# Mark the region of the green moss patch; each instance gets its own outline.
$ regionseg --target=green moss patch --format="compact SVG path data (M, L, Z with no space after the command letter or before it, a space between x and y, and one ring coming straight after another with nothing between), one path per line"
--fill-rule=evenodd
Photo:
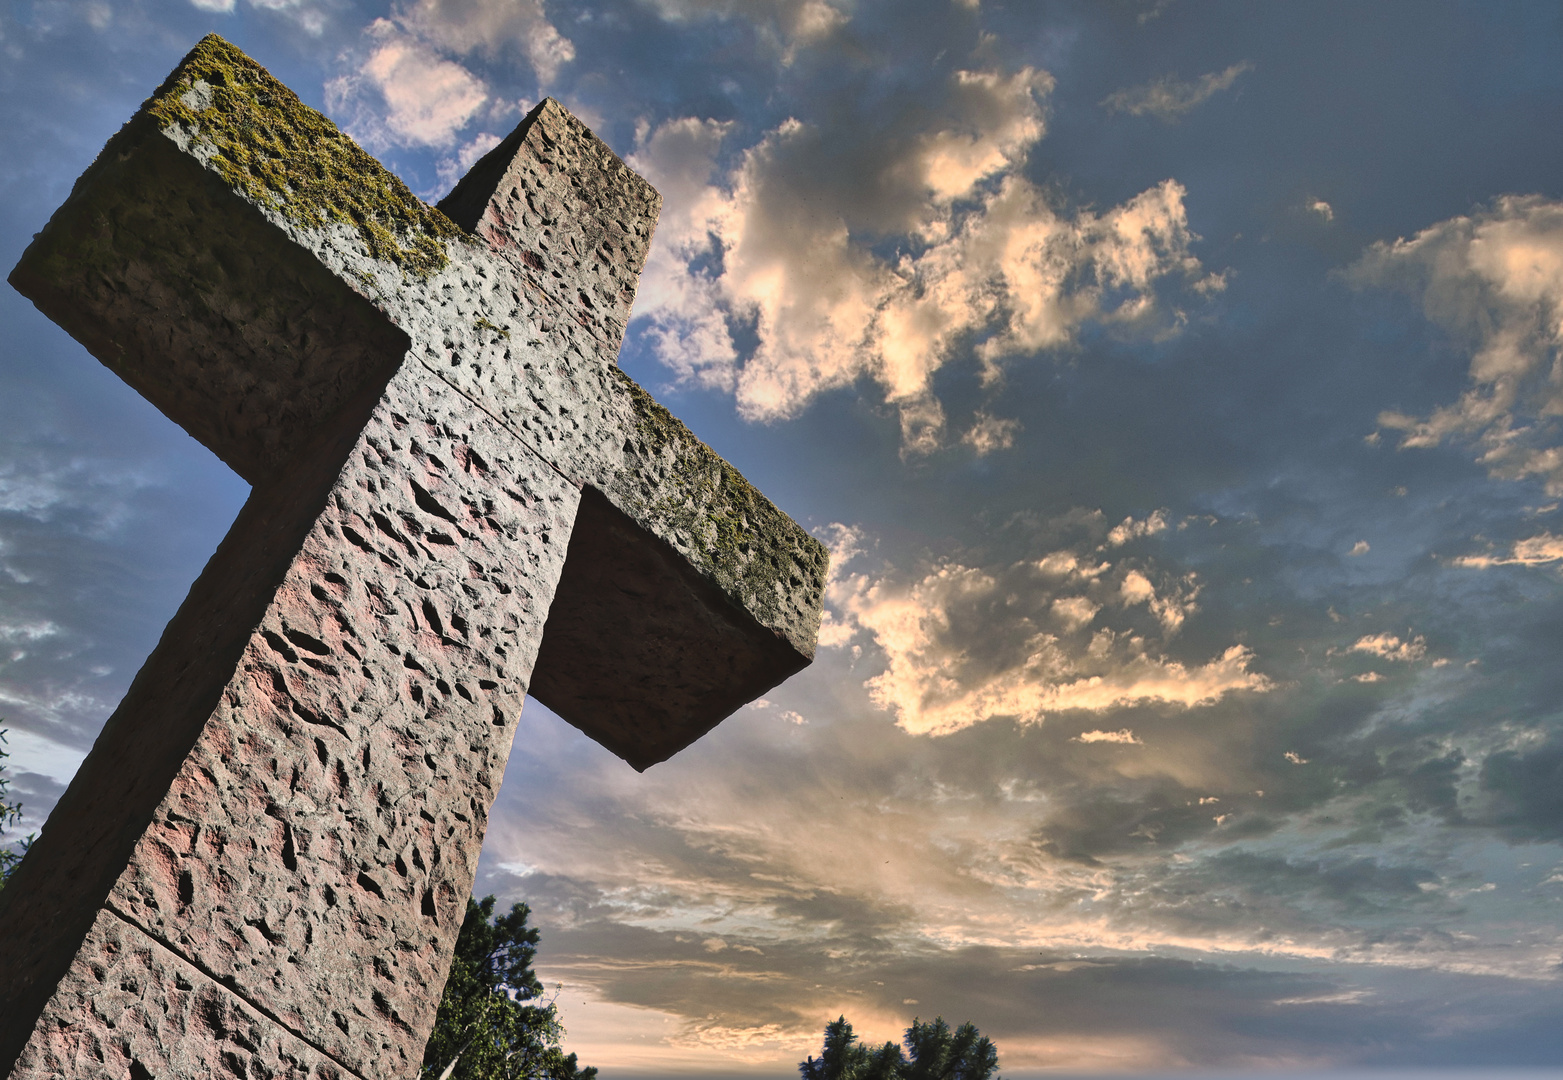
M667 460L671 451L672 470L663 494L642 509L651 523L702 540L707 572L724 588L736 594L762 619L774 625L784 617L783 597L802 593L816 599L824 589L829 557L824 546L779 509L628 376L615 368L614 372L631 395L643 452L649 457Z
M259 204L276 211L298 226L315 229L336 221L354 228L372 256L423 279L447 265L446 241L467 238L459 226L412 194L408 188L323 115L302 103L298 97L237 48L216 35L209 35L197 45L144 107L165 131L176 126L216 151L209 162L231 186Z

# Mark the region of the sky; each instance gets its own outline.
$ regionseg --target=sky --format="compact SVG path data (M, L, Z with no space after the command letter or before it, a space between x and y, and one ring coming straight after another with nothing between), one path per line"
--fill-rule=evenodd
M0 266L8 271L102 145L205 32L233 40L433 202L545 94L558 98L663 193L665 204L619 363L834 553L816 662L670 761L640 774L529 701L483 851L477 893L531 904L571 1049L609 1080L667 1076L787 1077L841 1013L870 1040L894 1039L915 1017L974 1022L997 1043L1005 1075L1285 1070L1332 1076L1439 1067L1516 1075L1563 1066L1563 131L1563 9L1554 3L1003 3L992 0L4 0L0 5ZM26 830L40 825L249 492L245 484L7 287L0 290L0 705Z

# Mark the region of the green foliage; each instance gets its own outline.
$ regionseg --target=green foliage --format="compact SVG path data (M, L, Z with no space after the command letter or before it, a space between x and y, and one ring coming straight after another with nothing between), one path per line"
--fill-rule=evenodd
M818 1059L811 1056L798 1066L803 1080L997 1080L997 1050L969 1021L952 1031L941 1017L926 1023L915 1019L904 1035L905 1052L892 1041L872 1049L859 1042L844 1015L825 1027L823 1049Z
M528 928L529 906L516 903L508 914L493 916L495 897L489 896L478 902L469 899L450 972L424 1058L422 1074L425 1080L593 1080L598 1072L594 1067L580 1068L575 1054L566 1055L558 1045L564 1033L553 1000L542 1000L543 988L530 966L540 937L536 928Z
M5 774L4 762L10 755L2 748L6 740L7 729L0 729L0 832L21 820L23 806L18 802L11 802L8 795L10 780ZM11 873L19 862L33 839L31 835L20 842L21 851L17 851L7 847L0 847L0 888L3 888Z

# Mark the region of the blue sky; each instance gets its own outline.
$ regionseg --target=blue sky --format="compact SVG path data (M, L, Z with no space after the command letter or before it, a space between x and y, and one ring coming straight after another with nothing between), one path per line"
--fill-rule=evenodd
M566 5L530 0L177 0L137 3L6 1L0 9L0 261L9 269L100 147L204 32L223 33L434 200L543 95L557 96L664 193L665 207L620 363L836 554L816 664L676 758L641 775L529 702L490 830L477 889L533 903L572 1049L614 1078L678 1074L787 1075L839 1012L876 1040L896 1036L915 1016L974 1021L999 1044L1004 1072L1558 1067L1563 1053L1563 147L1563 14L1555 4L996 3L991 0L634 0ZM246 496L247 486L10 290L0 290L0 697L28 827L39 825Z

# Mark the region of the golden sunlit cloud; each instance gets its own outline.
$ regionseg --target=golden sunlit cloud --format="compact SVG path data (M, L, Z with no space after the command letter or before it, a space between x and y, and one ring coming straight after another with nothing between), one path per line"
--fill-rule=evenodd
M726 126L685 117L645 130L630 162L663 191L667 205L636 312L647 319L660 359L683 380L734 392L742 415L763 420L797 415L817 394L869 377L900 414L906 453L925 453L947 445L945 410L932 391L932 375L951 360L959 342L974 342L987 384L996 385L1008 360L1070 343L1080 326L1094 320L1132 334L1154 332L1177 320L1155 300L1157 283L1172 276L1196 284L1207 279L1192 253L1182 186L1170 179L1103 213L1065 212L1020 172L1029 150L1045 133L1045 103L1054 83L1046 72L1026 67L1017 71L961 70L950 76L945 122L854 151L873 164L850 182L812 167L832 133L793 119L783 123L742 154L738 165L718 183L710 182ZM981 411L958 441L985 455L1012 446L1018 424ZM758 343L752 355L740 359L728 325L732 318L753 319ZM874 235L905 235L904 252L894 262L874 254L866 240ZM719 254L721 272L690 270Z
M1105 612L1146 608L1163 638L1174 635L1198 608L1194 601L1199 589L1191 574L1178 578L1156 572L1152 566L1087 562L1090 552L1059 550L1035 560L991 570L949 562L909 580L891 571L877 576L844 569L859 552L859 534L845 529L829 591L830 609L820 641L839 648L865 635L882 654L885 669L865 683L875 703L895 716L899 726L915 734L948 734L996 717L1038 724L1047 714L1073 710L1103 712L1138 702L1154 702L1187 709L1212 703L1233 692L1271 690L1268 678L1250 670L1251 650L1234 644L1215 659L1194 666L1162 657L1132 625L1109 626ZM1165 519L1156 514L1143 522L1127 521L1112 531L1115 545L1165 530Z
M1544 531L1539 535L1519 540L1514 543L1508 555L1473 555L1456 558L1453 562L1457 566L1477 568L1512 565L1527 566L1539 566L1563 561L1563 538Z
M1455 335L1470 353L1469 388L1456 402L1419 417L1388 409L1378 416L1381 429L1400 433L1401 448L1433 447L1452 438L1472 443L1492 477L1507 479L1539 478L1550 495L1563 494L1563 451L1550 424L1536 422L1563 410L1563 394L1554 365L1563 345L1563 203L1536 196L1502 196L1489 209L1440 222L1407 239L1375 244L1349 272L1348 279L1360 285L1389 286L1421 298L1428 319Z

